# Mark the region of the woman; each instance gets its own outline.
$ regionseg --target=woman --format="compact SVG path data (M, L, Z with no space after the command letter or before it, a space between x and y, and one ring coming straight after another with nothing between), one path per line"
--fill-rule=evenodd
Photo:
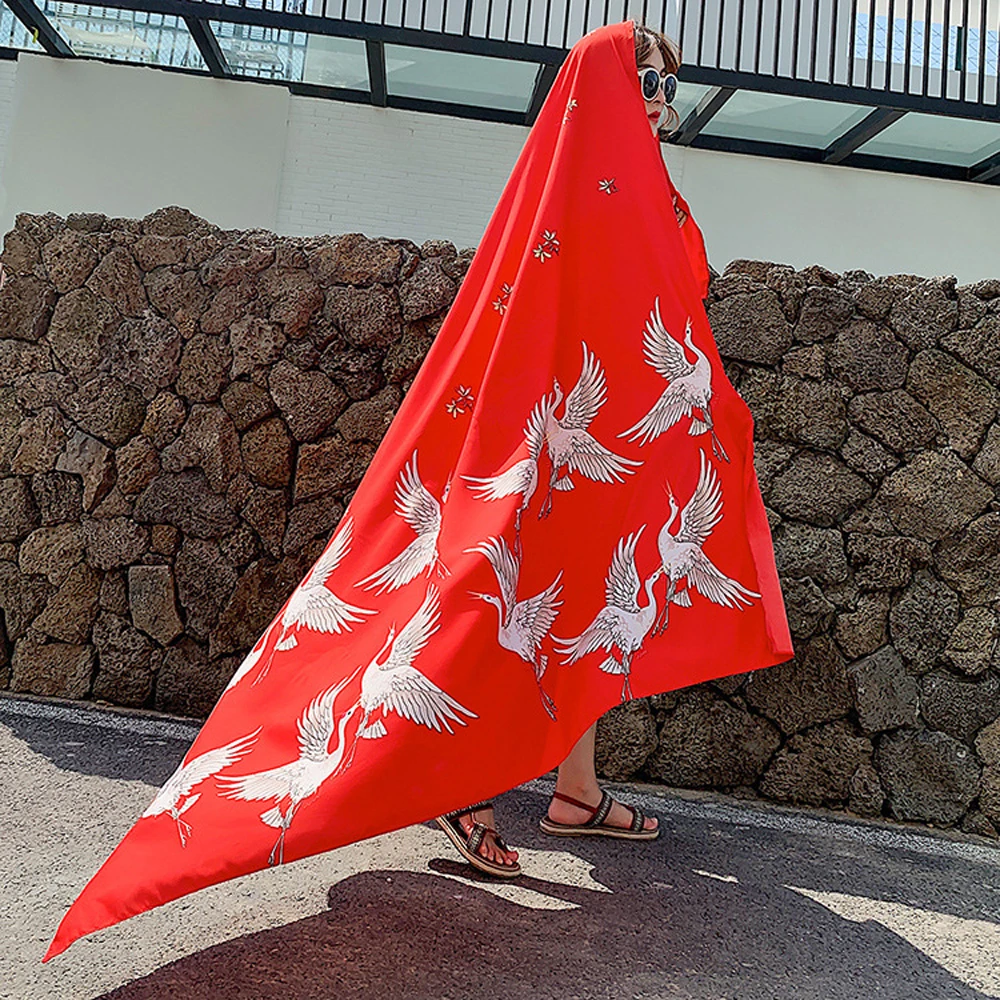
M615 703L785 661L792 653L767 522L754 472L751 415L723 373L702 304L709 276L700 234L669 180L654 133L666 99L655 78L678 63L673 48L640 32L640 61L649 91L640 92L632 21L597 29L576 44L559 71L434 344L327 547L236 671L184 760L67 913L46 956L58 954L77 937L211 884L437 817L471 863L502 875L517 874L517 856L499 840L488 812L454 817L450 810L486 799L560 765L558 793L541 825L551 835L657 836L658 825L600 795L593 765L593 724Z

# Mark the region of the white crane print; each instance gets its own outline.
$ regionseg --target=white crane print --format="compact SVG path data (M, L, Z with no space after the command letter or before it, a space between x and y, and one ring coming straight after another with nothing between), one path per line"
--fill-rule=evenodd
M722 518L722 493L715 471L701 449L699 482L681 513L677 534L670 532L679 511L672 489L667 485L670 510L670 516L659 532L657 543L663 572L668 580L666 598L653 634L660 634L667 627L670 603L691 607L690 586L717 605L740 608L752 604L751 598L761 597L721 572L704 553L702 547L716 525ZM679 583L686 578L688 586L678 590Z
M464 726L468 724L462 715L475 720L479 716L463 706L425 676L413 663L430 638L439 628L440 612L439 591L430 584L423 602L397 635L394 626L390 628L386 642L364 670L358 704L363 713L345 767L352 762L358 740L380 739L388 734L384 719L391 713L439 733L443 730L453 735L452 722ZM386 660L379 661L388 649Z
M545 422L545 440L551 465L549 487L538 518L546 517L552 512L552 491L569 491L575 487L570 473L577 472L594 481L603 483L624 482L623 474L630 474L643 463L616 455L600 443L587 430L606 400L605 376L601 365L586 343L582 343L583 360L580 378L565 400L565 407L561 419L554 415L565 398L558 378L553 380L554 396L546 397Z
M447 499L451 484L446 484L440 503L426 488L419 475L416 449L401 473L396 485L395 494L396 512L418 536L386 565L355 585L369 590L376 589L379 595L403 586L425 571L430 575L435 569L440 577L451 575L439 557L438 544L442 521L442 505Z
M357 676L357 669L350 676L321 693L306 708L298 721L299 754L295 760L271 769L240 776L224 776L216 779L225 798L246 801L273 801L274 805L259 815L262 822L279 830L279 836L269 856L268 865L284 863L285 837L296 812L303 802L317 792L323 784L339 768L345 749L345 729L357 706L352 706L335 724L335 705L338 694ZM337 740L334 748L330 750L330 741L336 730Z
M326 581L350 550L353 530L353 518L347 517L327 548L319 558L307 577L294 591L281 615L282 631L267 661L253 683L258 684L267 673L276 652L294 649L298 644L296 634L300 627L327 634L351 630L351 624L363 621L362 615L373 615L375 611L354 606L341 599L326 586Z
M252 671L259 661L266 647L274 622L269 626L241 663L226 686L223 693L233 688L247 675Z
M529 457L519 460L495 476L483 478L462 476L477 499L493 501L520 494L521 500L515 514L515 550L520 557L521 551L520 532L522 516L529 506L538 484L539 475L538 464L545 441L545 419L550 399L547 395L533 407L524 430L524 437Z
M642 525L638 531L620 539L614 552L605 583L605 604L587 628L578 636L568 639L552 638L557 651L568 658L562 662L571 664L600 648L609 655L598 665L603 672L623 676L622 702L632 698L630 679L632 659L653 627L656 616L656 601L653 589L663 570L659 567L641 584L635 560L636 546L646 526ZM648 603L641 608L638 600L643 585ZM612 653L616 647L621 653L620 660Z
M496 608L499 614L498 644L504 649L517 654L522 660L532 665L542 705L552 721L556 720L556 706L541 684L549 658L540 652L542 642L549 633L563 602L557 599L562 589L560 582L562 575L561 570L553 582L541 593L519 602L516 596L520 571L520 559L513 554L504 538L491 537L466 552L485 555L494 571L500 590L500 597L490 593L471 592L471 596L483 600Z
M686 417L692 418L688 433L694 437L710 432L715 456L728 462L729 458L715 432L711 409L712 393L712 367L708 357L694 345L691 319L687 320L683 346L666 329L661 320L658 296L646 324L643 343L646 362L669 383L650 411L636 424L618 436L645 445ZM685 347L696 356L695 362L688 361ZM696 409L701 416L695 416Z
M169 813L176 823L181 845L184 848L191 833L191 826L180 817L201 798L201 793L191 794L193 788L237 761L250 752L261 730L259 726L254 732L218 748L207 751L178 767L157 793L140 818L147 818Z

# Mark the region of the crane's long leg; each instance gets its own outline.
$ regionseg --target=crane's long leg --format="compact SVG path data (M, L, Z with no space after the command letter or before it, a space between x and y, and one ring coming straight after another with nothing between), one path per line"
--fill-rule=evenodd
M278 839L272 849L268 862L269 866L273 866L276 851L278 855L278 865L284 864L284 845L286 832L290 826L292 820L296 809L296 803L292 802L287 811L282 817L282 823Z
M713 443L713 452L717 458L728 463L730 460L717 435L713 427L711 430L711 434Z
M540 679L536 678L536 681L540 697L543 708L552 720L556 722L556 707L553 700L544 689Z
M278 646L286 637L286 630L283 628L274 647L273 646L267 660L252 683L252 686L255 686L261 682L267 674L269 670Z
M622 691L622 701L623 703L633 698L630 681L630 667L632 654L627 652L623 654L622 664L624 676Z
M661 634L667 628L669 617L669 610L676 586L676 581L670 580L667 590L664 604L653 630L653 636Z
M182 847L186 847L187 840L192 831L192 827L185 821L183 821L178 813L174 818L176 822L181 844Z

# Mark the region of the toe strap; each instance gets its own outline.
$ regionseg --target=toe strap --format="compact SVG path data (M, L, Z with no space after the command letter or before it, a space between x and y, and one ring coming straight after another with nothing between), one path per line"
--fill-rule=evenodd
M481 845L488 829L484 824L476 822L473 826L468 836L466 844L467 850L472 854L478 853L478 849Z
M642 811L637 807L630 807L633 815L632 822L630 828L631 832L640 832L644 827L645 821L645 817Z

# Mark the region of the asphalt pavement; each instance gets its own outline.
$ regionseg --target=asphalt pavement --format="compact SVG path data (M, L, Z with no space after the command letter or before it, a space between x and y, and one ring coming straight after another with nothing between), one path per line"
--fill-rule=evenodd
M558 842L536 829L552 784L545 778L503 796L497 809L506 838L520 849L525 875L511 884L477 878L434 827L421 825L199 892L81 940L44 967L39 962L64 911L180 761L197 728L180 720L0 697L0 941L0 997L16 1000L217 1000L418 1000L530 1000L813 1000L965 1000L1000 997L1000 848L985 841L725 798L629 786L621 796L660 817L664 834L651 844L628 844L592 838Z

